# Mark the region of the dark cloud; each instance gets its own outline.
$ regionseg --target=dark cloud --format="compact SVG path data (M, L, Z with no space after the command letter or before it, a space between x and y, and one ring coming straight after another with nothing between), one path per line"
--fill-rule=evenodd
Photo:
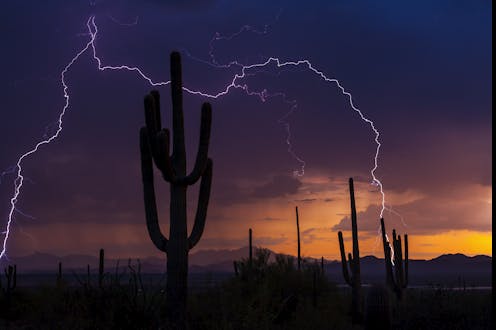
M316 199L318 198L306 198L304 199L296 199L295 202L310 203L318 200Z
M297 178L287 175L276 175L271 178L269 182L266 183L254 188L251 196L257 198L269 198L282 197L290 195L297 193L302 184Z
M394 208L400 215L391 213L386 210L384 214L386 229L390 232L394 227L398 232L413 234L431 235L448 232L454 230L465 230L487 232L492 231L491 212L491 205L483 198L484 196L471 200L460 202L463 198L460 194L455 192L449 198L438 199L430 197L423 198ZM378 216L380 210L379 206L371 205L363 212L357 213L357 227L360 232L365 232L376 233L380 227L380 223ZM341 219L339 223L332 227L332 231L344 230L351 231L351 221L348 216Z
M266 221L278 221L283 220L282 218L274 217L265 217L261 220Z
M271 22L269 34L244 33L230 40L216 40L213 51L219 63L258 61L271 55L289 59L307 58L322 72L339 80L358 106L380 131L381 150L377 172L387 193L414 191L429 197L399 207L411 232L439 232L455 229L490 230L488 205L473 194L452 194L475 184L492 186L492 118L491 2L431 2L411 3L383 1L355 4L319 0L302 6L282 1L257 1L229 2L214 0L96 1L93 7L88 1L44 2L6 2L1 9L7 14L0 22L9 51L2 54L2 63L7 63L0 78L0 106L5 109L0 126L0 170L11 166L42 137L48 124L52 133L64 102L59 72L88 40L85 23L94 14L99 28L97 49L105 64L128 64L140 67L156 82L169 79L168 53L181 48L202 59L210 60L210 42L217 31L229 36L246 24L260 29ZM314 184L289 176L300 165L288 152L286 128L279 121L290 109L280 96L264 100L247 96L239 89L211 102L214 110L210 154L214 161L214 175L208 225L219 223L225 207L272 198L304 201L312 193L325 192L324 203L347 194L347 179L352 176L356 183L368 184L376 146L372 129L354 111L335 84L327 84L303 67L278 71L272 66L243 80L253 91L286 92L287 99L296 100L299 108L288 117L292 150L306 162L307 173L330 179ZM33 222L17 214L27 227L54 223L115 224L144 222L138 139L139 128L144 124L143 97L152 87L132 72L100 72L89 54L85 54L67 73L70 103L59 138L22 162L26 181L17 205L20 210L36 217ZM186 87L214 93L223 90L239 67L223 71L183 55L183 80ZM185 93L184 109L189 170L193 166L198 140L201 103L207 99ZM13 175L6 175L0 185L0 215L5 223L13 190ZM168 223L169 186L157 176L157 201L162 223ZM359 216L359 229L372 232L377 228L378 207L371 207ZM161 87L163 123L168 128L171 122L170 89ZM197 186L189 193L189 212L195 213ZM388 227L400 228L399 218L386 212ZM334 230L350 226L345 218ZM132 26L115 22L132 22L138 17L138 24Z

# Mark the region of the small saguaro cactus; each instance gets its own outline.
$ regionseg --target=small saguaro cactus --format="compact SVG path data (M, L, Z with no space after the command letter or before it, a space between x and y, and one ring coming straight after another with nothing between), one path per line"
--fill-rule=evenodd
M299 217L298 208L296 205L295 209L296 213L296 218L297 236L297 265L299 271L301 268L301 251L300 238L299 221Z
M408 286L408 234L404 235L405 254L403 259L403 254L401 240L401 236L396 234L395 228L392 233L393 239L393 244L392 248L394 256L391 259L391 246L386 235L386 232L383 218L380 219L381 227L386 269L386 283L395 293L398 299L401 299L403 295L403 290Z
M168 129L163 129L161 122L159 92L153 91L144 98L146 127L141 128L140 137L141 164L146 220L149 236L156 247L167 254L167 307L171 327L181 329L186 328L186 307L188 263L188 252L199 242L204 229L210 194L213 162L208 156L211 122L211 105L203 102L201 118L200 140L194 168L189 175L186 171L186 155L182 98L181 60L179 52L173 52L170 57L171 63L172 121L173 130L172 143L173 147L171 156L169 152L170 133ZM164 180L170 184L170 232L168 240L161 232L158 220L154 183L153 162L161 173ZM197 182L201 178L197 210L193 228L188 238L186 205L187 188Z
M360 323L362 319L361 292L361 284L359 252L357 222L357 218L354 192L353 179L349 178L349 184L351 207L352 237L353 255L349 252L348 256L348 262L347 264L342 232L338 231L338 236L341 256L343 276L347 284L351 286L352 290L352 317L353 323ZM348 269L348 265L349 263L349 271Z

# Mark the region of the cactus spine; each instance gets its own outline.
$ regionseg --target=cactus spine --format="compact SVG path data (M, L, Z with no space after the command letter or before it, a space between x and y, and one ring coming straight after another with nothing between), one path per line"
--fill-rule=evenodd
M182 96L181 61L179 52L172 52L171 57L171 90L172 94L173 120L172 155L169 154L169 144L170 134L168 129L162 129L161 122L159 92L153 91L144 99L146 126L140 130L140 144L142 176L146 219L149 236L156 247L167 254L167 307L170 319L174 328L182 329L186 327L186 306L188 263L188 253L199 241L203 233L210 194L212 175L212 161L208 156L211 121L211 105L205 102L202 107L200 139L195 165L191 173L187 176L186 169L186 158ZM153 162L161 172L163 177L170 185L170 234L168 239L161 233L158 220L155 195L153 171ZM198 203L194 225L189 238L187 228L186 195L188 186L195 184L201 178Z
M408 286L408 236L406 233L404 237L405 255L403 259L403 254L401 240L401 236L396 234L395 228L393 231L393 244L392 248L394 255L393 257L394 261L394 265L391 256L391 245L387 238L383 217L381 219L381 227L386 269L386 283L395 293L399 300L403 295L403 290ZM395 271L393 273L393 266Z
M296 217L297 235L297 254L298 270L302 269L301 268L301 250L300 239L299 220L299 216L298 209L297 205L295 209L296 211Z
M350 252L348 255L348 262L347 264L342 232L338 231L338 236L341 256L343 276L347 284L351 286L352 290L352 317L353 323L360 323L362 319L361 292L361 285L359 252L356 209L354 192L353 179L349 178L349 185L351 205L352 238L353 244L353 256ZM349 272L348 269L348 264L349 262Z

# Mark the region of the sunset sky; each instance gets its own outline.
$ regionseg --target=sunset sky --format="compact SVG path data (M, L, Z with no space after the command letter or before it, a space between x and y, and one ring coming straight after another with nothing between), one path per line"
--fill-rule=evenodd
M411 259L426 259L445 253L492 254L492 135L491 1L309 1L303 2L273 1L169 1L149 0L95 1L6 1L2 6L0 25L3 35L0 85L0 171L6 170L0 180L0 224L5 230L16 176L9 172L19 157L46 136L54 133L65 101L59 74L90 39L85 22L94 15L99 32L94 46L104 65L136 65L154 81L169 81L169 53L178 49L183 55L183 83L188 88L214 94L224 90L240 67L219 68L211 63L227 64L235 60L244 64L260 63L273 56L285 61L308 60L329 78L336 78L353 97L353 102L379 129L381 146L376 175L383 183L387 205L395 212L384 212L387 229L409 234ZM188 167L192 169L198 141L201 102L212 103L213 117L210 156L214 162L213 184L205 232L195 249L234 249L247 245L248 228L254 229L254 244L279 252L296 254L295 206L299 206L303 256L339 259L337 231L342 229L346 240L351 237L348 177L354 177L361 255L383 256L378 234L381 194L370 182L376 147L373 131L352 108L335 83L326 82L303 65L281 69L271 65L251 71L240 83L273 96L264 101L239 89L215 100L184 93ZM64 255L76 253L94 254L103 247L109 257L161 256L150 240L145 225L139 158L139 128L144 125L143 96L153 88L134 71L99 71L90 51L82 54L66 73L70 101L59 137L23 161L24 181L7 245L9 256L27 255L36 251ZM156 176L157 194L162 230L168 236L168 184ZM170 86L160 87L164 126L171 127ZM287 134L281 118L288 118L292 151L306 163L303 177L292 174L302 166L288 150ZM189 198L190 221L194 217L198 187L191 188ZM297 104L296 110L286 117L293 104Z

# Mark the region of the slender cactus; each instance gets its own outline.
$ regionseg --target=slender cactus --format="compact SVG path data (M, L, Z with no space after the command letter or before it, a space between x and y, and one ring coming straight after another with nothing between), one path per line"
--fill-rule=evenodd
M187 176L186 169L186 157L182 95L181 61L179 52L173 52L170 57L171 63L172 123L173 127L172 146L172 156L169 151L170 134L168 129L162 129L160 110L160 99L158 91L153 91L144 99L146 126L140 130L140 141L141 161L146 220L149 236L156 247L167 254L167 308L172 328L186 329L186 307L188 263L188 253L198 242L203 234L210 194L213 162L208 156L211 122L211 105L205 102L202 107L200 135L200 140L195 164L191 173ZM168 240L161 232L158 220L154 185L153 162L160 171L164 180L170 184L170 234ZM188 186L195 184L201 178L197 210L194 223L191 233L188 238L187 221L186 198Z
M296 217L297 235L297 262L298 270L302 269L301 268L301 250L300 239L299 220L299 216L298 209L297 205L295 209L296 211Z
M89 289L90 285L90 266L91 265L87 264L87 276L86 285Z
M100 249L99 254L99 276L98 278L99 288L102 288L103 284L104 274L104 249Z
M408 286L408 235L404 234L404 242L405 252L404 259L402 249L401 236L396 234L396 230L394 228L392 233L393 241L392 249L394 254L391 258L391 246L386 235L386 231L383 218L380 219L381 226L386 272L386 283L395 293L398 299L402 300L403 290Z
M321 273L324 274L324 259L322 255L321 260Z
M58 266L58 271L56 285L57 283L57 287L60 287L62 284L62 262L59 261Z
M14 264L13 271L13 288L16 288L17 286L17 268L16 264Z
M353 323L360 323L362 320L362 313L361 284L359 252L356 209L354 192L353 179L349 178L349 183L351 206L352 237L353 245L353 256L350 252L348 255L348 263L347 261L344 247L343 236L341 231L338 232L338 236L341 256L343 276L347 284L352 287L352 317Z
M249 266L252 267L253 261L253 256L252 239L252 230L253 229L249 228Z

